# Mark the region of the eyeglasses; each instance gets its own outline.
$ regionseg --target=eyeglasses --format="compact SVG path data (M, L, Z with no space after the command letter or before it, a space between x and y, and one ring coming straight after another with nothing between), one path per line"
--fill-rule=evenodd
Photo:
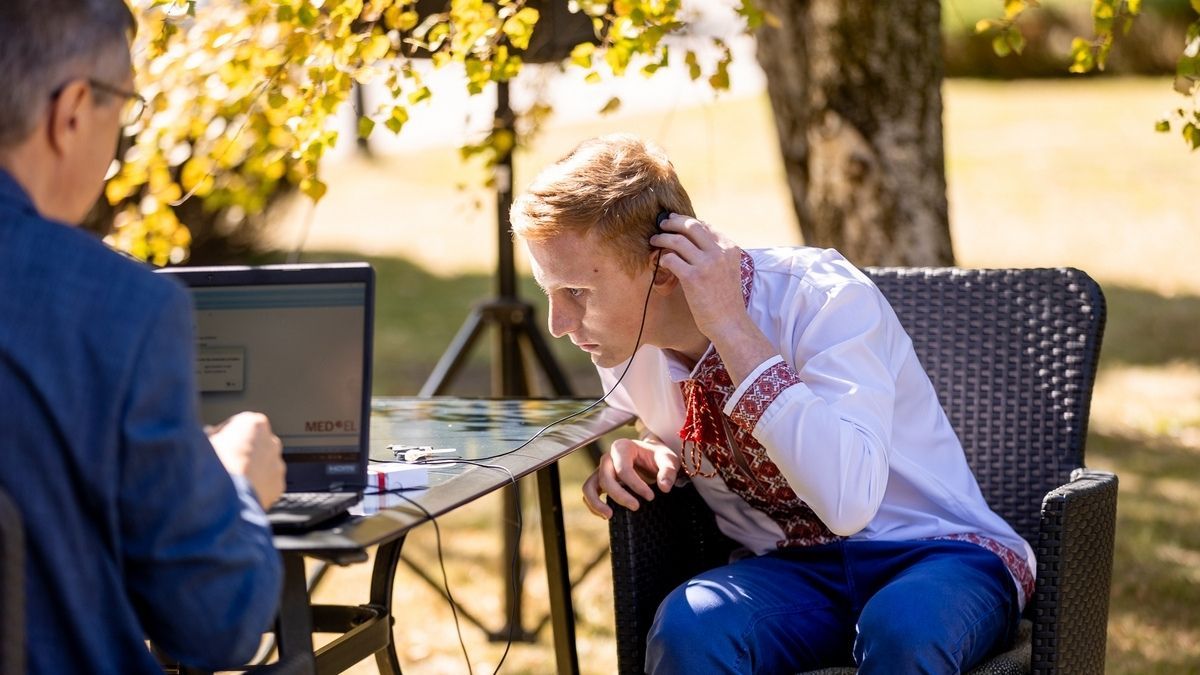
M138 93L125 90L95 79L90 78L86 80L92 88L109 94L124 98L125 102L121 108L119 121L122 127L134 126L142 117L147 107L147 100Z
M122 127L128 127L134 125L142 118L147 106L147 100L136 92L127 91L96 79L88 78L87 82L93 89L125 99L119 114L119 122ZM51 100L56 99L62 94L66 84L54 90L51 94Z

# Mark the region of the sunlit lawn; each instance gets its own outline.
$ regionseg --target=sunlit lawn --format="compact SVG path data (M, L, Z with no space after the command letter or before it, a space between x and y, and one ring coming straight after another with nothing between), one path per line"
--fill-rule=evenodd
M1092 415L1089 464L1120 474L1121 489L1107 670L1114 673L1200 673L1200 399L1200 277L1192 272L1200 250L1195 198L1200 156L1188 155L1180 141L1152 133L1153 117L1175 101L1165 81L1013 83L951 82L947 88L947 157L953 230L960 263L969 266L1077 266L1101 280L1109 300L1109 321ZM454 189L455 182L474 179L445 150L377 160L374 165L348 160L332 175L329 214L318 212L309 247L372 250L380 276L376 393L414 394L468 311L470 303L490 294L489 262L494 251L487 192ZM706 108L620 119L550 130L518 165L518 181L583 137L624 128L659 138L673 154L704 218L722 225L747 245L797 241L765 101L745 98ZM494 630L503 623L497 499L487 499L442 519L443 547L453 594ZM448 606L440 595L402 567L395 588L398 650L407 673L466 673ZM574 588L579 653L585 673L615 671L610 577L604 563ZM583 457L572 457L564 465L564 497L573 569L581 567L607 546L606 524L584 512L577 489L589 469ZM526 508L526 628L536 624L546 611L536 508ZM332 571L316 594L324 601L365 601L370 567L361 565ZM548 628L534 645L514 645L502 672L545 673L554 669ZM504 649L464 622L462 630L475 672L491 672ZM404 555L438 576L432 527L422 527L408 538ZM585 359L560 345L557 351L582 393L595 393L597 385ZM487 363L477 357L462 376L455 393L487 393ZM374 673L374 662L364 662L352 672Z

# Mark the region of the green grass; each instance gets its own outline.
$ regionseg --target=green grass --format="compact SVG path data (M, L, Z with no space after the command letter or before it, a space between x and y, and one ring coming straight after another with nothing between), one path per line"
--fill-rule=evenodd
M1157 423L1143 429L1115 427L1113 420L1094 417L1089 444L1089 465L1117 472L1121 481L1109 640L1108 673L1199 673L1200 665L1200 528L1195 527L1200 501L1195 481L1200 474L1200 446L1179 443ZM440 277L399 258L371 257L379 281L376 390L380 394L413 394L420 386L474 301L491 295L490 278L479 273ZM1106 287L1110 316L1101 364L1101 378L1128 370L1171 366L1200 369L1200 297L1172 296L1111 284ZM497 498L490 498L443 519L444 546L453 593L495 630L502 617ZM433 618L420 629L402 628L398 635L407 672L461 672L464 668L443 599L404 569L397 585L398 603L408 603ZM586 672L605 673L615 668L611 589L606 562L575 587L578 638ZM577 571L607 546L606 525L583 511L577 488L591 468L581 455L565 462L563 488L573 568ZM546 602L535 508L526 508L524 550L528 559L525 627L535 625L544 615ZM504 673L545 673L553 659L548 629L536 644L515 646L507 659ZM489 341L483 341L452 393L487 394ZM433 533L424 527L411 535L405 554L438 579ZM557 352L580 392L595 392L596 382L586 358L567 346ZM487 642L476 628L464 624L469 650L478 669L497 660L502 646ZM323 592L336 595L364 589L366 565L336 571ZM1097 409L1106 410L1121 393L1102 386L1097 390ZM544 317L544 301L527 278L521 289ZM1200 428L1200 418L1174 421L1190 428ZM346 254L323 254L313 259L349 259ZM372 663L353 672L374 673ZM535 489L529 484L524 491L528 503Z
M1108 664L1109 673L1200 673L1200 528L1195 527L1196 514L1200 512L1200 497L1195 488L1195 479L1200 473L1200 450L1181 446L1161 437L1148 439L1092 434L1089 439L1090 464L1116 472L1120 479L1116 543L1109 625Z
M1154 116L1179 102L1166 80L1098 80L1021 83L950 81L946 87L946 150L952 229L959 262L968 266L1077 266L1096 277L1105 289L1109 313L1091 419L1088 459L1092 467L1115 471L1121 480L1109 631L1107 673L1200 673L1200 324L1200 278L1194 272L1200 241L1195 215L1196 161L1176 137L1153 134ZM454 164L435 161L440 153L427 151L370 167L347 163L330 180L330 227L349 221L370 229L371 250L389 252L370 258L379 271L376 393L414 394L475 302L492 295L492 281L479 245L462 247L461 258L424 252L424 240L491 241L491 216L486 212L453 221L434 212L384 223L395 202L431 209L442 196L429 191L457 180ZM673 112L669 125L647 114L550 129L519 162L520 180L582 138L620 128L663 138L703 215L745 245L787 241L796 230L764 100L730 99L709 107ZM502 615L497 501L490 498L443 519L444 545L452 591L495 628ZM402 568L395 589L399 652L406 673L465 673L449 610L441 596ZM614 672L611 583L606 563L574 587L578 641L584 673ZM563 493L572 569L578 569L607 546L607 528L583 509L578 487L590 468L582 456L568 458L563 468ZM547 606L534 510L528 509L525 626L535 625ZM333 571L317 595L326 600L364 602L371 568L360 565ZM549 630L534 644L513 646L503 673L546 673L554 669ZM490 333L452 391L459 394L487 393ZM560 341L555 350L580 393L596 392L596 379L585 357ZM464 635L476 672L491 671L503 648L466 625ZM438 576L432 528L420 528L409 536L404 553ZM542 295L525 280L521 292L545 318ZM446 223L436 236L426 236L425 222ZM363 663L352 673L375 673L374 663ZM335 254L339 259L365 259L359 254Z
M304 255L299 262L367 261L376 271L376 320L374 348L373 394L379 396L416 395L475 305L492 299L495 293L494 277L480 273L439 276L404 258L392 256L373 256L347 252L320 251ZM490 394L490 356L497 329L490 323L471 349L460 373L452 382L449 393L464 396L486 396ZM587 356L564 340L551 341L551 348L578 395L599 395L599 382ZM518 297L532 307L539 327L548 340L544 327L547 308L545 297L531 278L522 275L518 282ZM533 387L543 395L552 395L549 385L539 376ZM273 254L265 259L276 262L284 258L284 254Z
M982 19L998 19L1004 16L1004 0L942 0L942 29L947 34L965 33L972 34L976 22ZM1144 14L1156 14L1172 16L1189 16L1191 8L1187 0L1146 0L1142 5ZM1039 4L1043 7L1063 11L1086 13L1091 7L1091 3L1084 0L1041 0Z
M1105 289L1109 317L1102 354L1104 365L1162 365L1181 360L1200 366L1200 322L1200 297L1189 295L1164 296L1150 291L1110 284Z

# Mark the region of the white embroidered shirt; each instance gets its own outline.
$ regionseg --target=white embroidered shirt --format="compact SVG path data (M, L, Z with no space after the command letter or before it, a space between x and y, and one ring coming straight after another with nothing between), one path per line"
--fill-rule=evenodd
M1032 547L988 507L967 464L963 450L912 347L912 343L880 291L836 251L801 247L752 250L743 256L743 291L751 318L780 352L739 383L733 383L713 347L691 369L674 354L648 345L640 348L622 383L608 396L609 404L637 415L650 432L681 455L699 492L713 510L721 531L757 555L784 546L814 545L842 538L887 540L958 539L981 545L1001 557L1016 582L1022 608L1032 591L1036 567ZM599 369L605 391L611 388L626 365ZM693 453L681 437L687 438L703 453ZM700 455L700 467L688 459Z

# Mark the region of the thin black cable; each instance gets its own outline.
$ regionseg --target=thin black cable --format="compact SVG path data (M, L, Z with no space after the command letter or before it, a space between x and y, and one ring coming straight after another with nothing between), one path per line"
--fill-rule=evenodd
M511 588L514 595L519 592L517 575L519 554L519 544L523 527L523 512L519 503L516 509L515 538L517 544L513 549L510 565L510 577ZM497 675L511 648L513 641L513 631L517 623L516 611L518 603L512 603L510 611L505 649L492 674ZM509 476L510 484L515 487L517 483L515 476L509 468L499 465L487 464L473 460L439 460L434 463L463 463L482 467L502 470Z
M456 630L470 671L470 662L462 636L453 597L450 592L445 570L444 555L436 520L430 512L401 492L411 488L392 488L363 494L366 496L385 494L396 494L422 511L434 524L435 528L438 558L441 565L446 592L454 616ZM480 461L463 459L445 459L423 463L430 464L466 464L500 470L507 474L511 485L516 486L517 480L512 471L504 466L484 463ZM497 675L511 649L513 641L513 630L515 625L516 603L510 609L508 634L504 651L494 670L492 675ZM510 578L514 594L517 590L517 570L519 547L514 547L510 567ZM523 525L522 511L519 507L516 511L516 539L519 543ZM370 460L379 463L405 463L398 460Z
M661 261L663 250L659 249L651 279L645 298L639 329L630 358L627 362L623 371L611 388L599 398L582 409L553 421L544 426L516 447L501 453L479 458L475 461L489 460L503 457L517 452L539 437L550 428L588 412L606 400L617 387L629 371L642 339L648 311L648 306Z
M425 514L434 527L439 563L443 579L444 588L450 605L457 635L462 652L467 665L469 675L474 675L467 649L463 638L455 600L452 595L445 566L442 548L440 528L435 517L423 506L398 490L384 490L373 494L394 493Z
M516 485L515 475L506 467L484 463L484 461L503 457L517 452L539 437L550 428L588 412L606 400L626 376L641 344L648 312L648 307L663 252L659 249L645 298L638 332L631 355L618 379L601 397L582 409L553 421L544 426L516 447L504 452L471 460L463 459L449 459L428 460L422 463L429 465L466 464L502 470L508 474L512 485ZM462 635L454 599L450 591L441 542L440 529L435 517L425 508L401 492L406 488L394 488L365 494L396 494L423 512L434 525L438 557L446 593L451 608L457 634L468 668L468 672L472 673L470 660ZM497 675L511 648L516 606L510 610L509 629L505 649L493 673ZM510 580L516 593L517 560L520 546L514 546L513 555L510 567ZM521 508L517 508L517 539L518 543L522 526ZM377 463L406 463L401 460L373 460Z
M548 423L519 445L507 451L474 459L474 461L484 461L504 457L520 450L539 437L549 429L566 421L588 412L606 400L623 380L630 368L641 342L648 312L648 304L653 291L654 282L661 264L662 250L658 249L654 268L644 302L639 329L631 355L618 379L607 392L584 408ZM403 463L403 460L384 460L372 459L371 461L381 463ZM438 460L424 462L428 464L437 463Z

